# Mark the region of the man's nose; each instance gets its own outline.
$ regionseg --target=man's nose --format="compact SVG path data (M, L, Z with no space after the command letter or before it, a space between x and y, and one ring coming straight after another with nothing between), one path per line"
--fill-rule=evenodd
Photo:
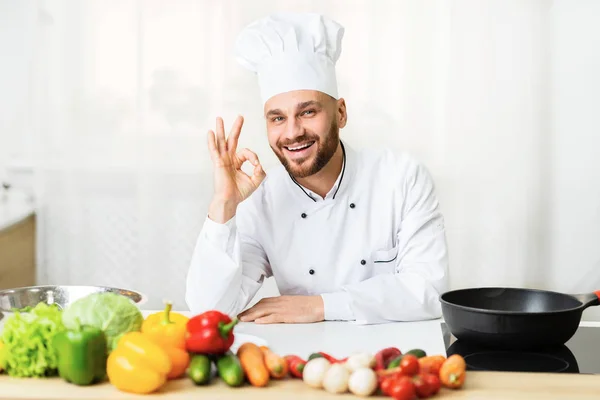
M284 134L285 139L288 141L292 141L296 138L302 135L303 131L301 124L294 118L290 118L287 122L286 127Z

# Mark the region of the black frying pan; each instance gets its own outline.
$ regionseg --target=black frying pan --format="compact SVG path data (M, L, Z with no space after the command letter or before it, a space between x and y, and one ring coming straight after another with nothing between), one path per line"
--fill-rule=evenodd
M443 316L449 330L457 339L489 347L508 349L536 349L563 345L574 335L580 323L582 313L588 306L600 305L600 291L582 295L570 295L549 291L515 288L497 288L491 287L463 289L446 292L440 297Z

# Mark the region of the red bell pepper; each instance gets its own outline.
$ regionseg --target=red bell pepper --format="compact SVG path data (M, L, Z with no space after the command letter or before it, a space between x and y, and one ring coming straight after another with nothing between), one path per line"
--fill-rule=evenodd
M229 316L217 311L208 311L199 315L192 317L187 323L186 327L188 334L186 338L186 350L193 353L198 353L216 355L223 354L229 350L234 340L233 328L238 322L237 318L232 320Z
M389 347L379 351L375 356L376 362L375 371L386 369L388 365L392 360L396 358L402 354L398 348L393 347Z

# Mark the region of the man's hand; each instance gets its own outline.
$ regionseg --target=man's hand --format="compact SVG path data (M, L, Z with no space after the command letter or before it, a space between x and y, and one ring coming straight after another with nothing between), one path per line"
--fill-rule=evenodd
M256 323L268 324L271 323L308 323L324 321L324 306L321 296L280 296L261 299L257 304L239 315L239 319L244 322L254 321Z
M208 145L214 168L214 196L209 208L209 217L220 224L226 222L235 215L237 205L250 196L258 187L264 179L266 175L256 154L248 149L237 150L238 141L243 123L243 119L240 115L234 123L230 133L226 139L224 125L222 118L217 118L216 134L210 130L208 134ZM247 160L254 166L253 175L248 175L240 169Z

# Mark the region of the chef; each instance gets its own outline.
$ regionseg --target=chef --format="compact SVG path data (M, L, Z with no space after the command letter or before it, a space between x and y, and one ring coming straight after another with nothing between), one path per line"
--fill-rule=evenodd
M238 61L257 75L264 108L268 143L281 163L266 174L256 153L236 146L244 123L239 116L226 135L223 119L217 117L216 130L208 132L208 143L214 171L214 195L194 250L186 281L186 301L193 314L213 309L256 323L307 323L328 320L339 320L365 324L438 318L441 314L439 297L448 287L448 258L444 224L431 177L424 166L406 154L398 154L388 149L359 151L340 139L340 130L346 126L348 118L345 100L338 93L335 66L340 56L344 27L323 15L279 13L252 23L241 32L235 46ZM247 307L267 277L274 277L281 296L262 299L252 307ZM246 174L240 168L246 161L252 165L252 173Z

